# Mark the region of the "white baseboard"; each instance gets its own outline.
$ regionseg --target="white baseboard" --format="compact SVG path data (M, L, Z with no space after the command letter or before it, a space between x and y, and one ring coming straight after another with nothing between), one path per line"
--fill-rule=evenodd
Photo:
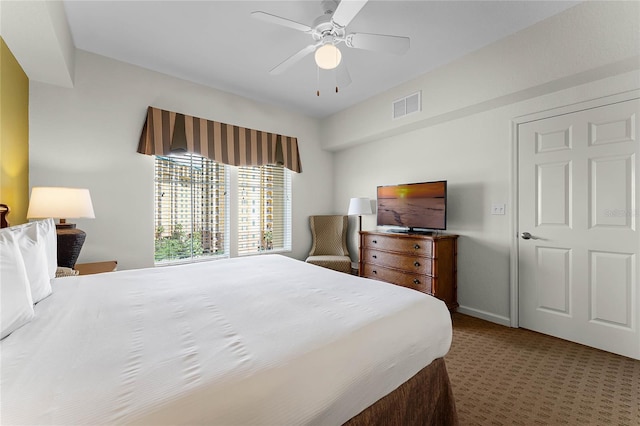
M457 312L485 320L502 325L509 327L511 327L511 322L510 318L498 315L484 311L468 307L462 306L457 307Z

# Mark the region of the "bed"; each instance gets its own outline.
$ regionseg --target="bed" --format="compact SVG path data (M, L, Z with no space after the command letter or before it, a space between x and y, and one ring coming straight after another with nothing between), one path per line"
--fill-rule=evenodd
M443 358L451 344L451 320L444 302L419 292L326 269L278 255L265 255L173 266L51 279L52 293L35 305L33 318L1 341L0 422L6 424L165 424L365 425L458 424L454 402Z

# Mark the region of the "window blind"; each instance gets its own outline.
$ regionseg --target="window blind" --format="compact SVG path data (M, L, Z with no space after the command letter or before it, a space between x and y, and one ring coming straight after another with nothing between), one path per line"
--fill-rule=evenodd
M268 166L238 167L238 254L242 255L273 251L291 250L291 180L290 171L282 167L266 165Z
M190 260L203 257L228 255L228 225L226 219L228 215L227 172L225 166L198 155L185 154L178 156L156 156L155 167L155 264Z

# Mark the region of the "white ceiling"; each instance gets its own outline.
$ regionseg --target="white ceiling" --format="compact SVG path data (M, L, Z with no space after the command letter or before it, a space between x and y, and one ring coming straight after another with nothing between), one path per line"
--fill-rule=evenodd
M411 37L411 49L402 56L340 47L353 82L336 94L334 71L320 71L320 97L316 96L318 72L311 54L279 76L269 75L269 70L312 41L307 34L254 19L249 13L258 10L288 18L309 25L322 14L321 1L148 1L94 1L66 0L64 4L75 47L257 100L277 105L315 117L327 116L416 77L560 12L578 3L561 1L369 1L347 28L347 32L379 33Z

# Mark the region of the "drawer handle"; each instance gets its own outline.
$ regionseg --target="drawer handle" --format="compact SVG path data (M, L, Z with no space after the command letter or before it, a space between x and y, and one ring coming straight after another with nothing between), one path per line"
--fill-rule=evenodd
M371 256L375 259L377 259L377 255L373 255Z
M373 270L373 272L372 270L373 274L377 274L377 270Z
M419 249L420 247L420 245L419 244L415 244L414 247L414 249Z
M420 282L417 278L413 280L413 283L417 285L421 283Z
M374 244L377 244L377 240L372 240L373 245Z
M420 265L420 263L416 261L415 260L414 265L415 267L419 267Z

